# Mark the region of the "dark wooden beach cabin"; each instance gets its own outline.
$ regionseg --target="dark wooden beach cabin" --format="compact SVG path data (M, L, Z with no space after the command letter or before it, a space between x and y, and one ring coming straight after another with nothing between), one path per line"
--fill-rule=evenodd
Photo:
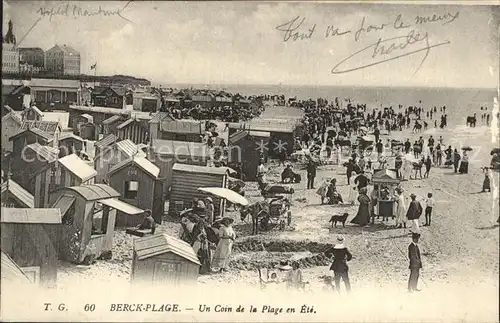
M400 184L400 180L397 177L397 173L395 169L381 169L379 170L375 169L372 178L372 183L377 191L378 201L378 211L377 215L382 216L386 216L390 217L394 216L395 209L394 205L396 201L390 200L383 200L381 197L381 190L382 186L386 186L389 190L392 196L394 193L394 189Z
M117 126L117 135L120 140L127 140L125 139L131 140L134 144L148 143L149 137L149 130L145 123L136 118L130 118Z
M108 179L109 185L118 191L121 195L120 200L144 210L152 210L153 217L157 223L161 224L164 210L163 185L158 179L160 171L158 167L144 157L134 157L123 161L113 166L108 173ZM139 216L131 216L118 211L116 223L116 227L126 227L136 226L142 222L143 218Z
M111 86L107 87L103 86L104 87L96 87L92 92L92 101L93 105L103 107L118 108L120 109L124 107L125 103L126 88L119 86Z
M183 119L181 120L172 120L166 119L160 122L159 130L157 138L165 140L181 141L194 142L202 142L203 137L206 131L204 121Z
M26 274L34 277L35 281L47 286L52 287L56 284L57 276L58 254L61 225L61 212L58 208L42 209L14 208L2 208L1 213L1 249L7 253L23 270Z
M68 187L94 183L94 179L98 172L75 154L71 154L48 164L37 171L34 176L34 183L35 189L34 193L35 201L35 207L48 207L50 203L50 194L64 187Z
M143 283L155 285L163 285L165 284L177 286L188 284L196 283L201 265L191 246L187 243L181 240L166 234L156 234L134 240L134 248L132 262L131 282L136 283Z
M77 154L84 150L84 139L70 132L63 132L60 134L58 147L59 149L59 158L72 154ZM50 145L52 141L49 141Z
M105 147L101 150L99 152L94 159L94 166L98 173L96 177L96 183L103 183L106 178L106 175L109 171L114 165L119 163L134 156L139 157L146 157L146 153L139 148L136 144L129 140L123 140L115 143L111 145Z
M2 136L1 145L2 151L9 152L13 152L13 142L8 140L13 136L19 133L21 129L22 121L20 117L17 113L12 111L3 116L1 120L1 138Z
M235 132L244 130L248 131L269 132L270 136L268 149L268 153L270 157L274 158L279 156L280 151L285 150L289 156L293 153L294 145L294 140L297 130L296 124L290 121L277 120L265 120L253 121L242 123L229 123L229 136L232 136Z
M62 124L58 121L48 121L24 120L20 130L37 129L41 135L43 132L50 146L57 148L59 143L59 139L62 132Z
M267 159L267 149L269 146L270 132L244 131L238 131L229 137L229 146L230 148L228 156L228 163L241 163L242 171L245 176L245 180L251 181L255 181L257 177L257 168L262 154Z
M83 139L90 140L94 141L98 139L99 133L99 127L97 124L91 123L83 123L85 124L80 124L78 130L77 135L78 135Z
M207 196L203 193L197 190L201 187L227 187L230 169L226 167L212 167L189 165L177 163L173 165L172 174L172 184L170 188L169 202L169 210L168 212L170 216L176 216L182 210L190 207L194 198L204 198ZM213 198L215 209L214 215L219 215L223 216L224 208L224 200Z
M11 154L10 163L12 178L15 181L32 194L35 194L35 191L33 177L40 169L55 161L58 157L58 150L51 147L42 145L38 143L33 143L25 146L19 153Z
M160 138L160 125L162 121L167 120L172 121L176 120L167 112L161 111L155 113L151 116L151 120L149 122L149 131L151 140Z
M71 127L75 132L75 134L78 134L80 131L80 126L84 124L90 123L94 123L94 118L92 115L85 113L84 113L76 116L70 120Z
M112 253L113 237L117 210L132 215L140 214L144 211L119 200L120 194L110 186L102 184L91 184L63 188L51 194L50 200L52 208L57 208L61 210L62 224L61 242L59 255L60 259L70 261L78 264L83 262L90 264L95 258L111 259Z

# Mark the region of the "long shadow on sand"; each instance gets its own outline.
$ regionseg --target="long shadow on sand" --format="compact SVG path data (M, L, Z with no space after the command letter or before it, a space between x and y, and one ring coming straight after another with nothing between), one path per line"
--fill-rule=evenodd
M338 226L337 227L337 228L329 226L327 228L329 229L330 233L345 234L350 234L357 235L369 232L387 231L393 229L395 229L394 228L383 225L384 224L379 224L371 225L367 227L362 227L355 224L346 223L346 227Z
M496 224L491 226L485 227L477 227L474 229L483 230L490 230L498 228L500 225L498 224Z

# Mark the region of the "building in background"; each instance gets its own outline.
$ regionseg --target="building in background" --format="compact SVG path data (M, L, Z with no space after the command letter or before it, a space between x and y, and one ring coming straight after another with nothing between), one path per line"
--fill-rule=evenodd
M30 48L19 48L20 60L22 63L26 63L34 67L35 68L43 69L45 64L44 59L45 52L40 48L38 47L32 47Z
M3 39L2 46L2 73L19 73L19 51L16 45L16 39L13 33L13 25L11 21L9 21L9 25L7 33Z
M80 53L74 49L66 45L60 46L56 44L55 46L45 52L45 67L47 71L53 73L57 75L80 75Z

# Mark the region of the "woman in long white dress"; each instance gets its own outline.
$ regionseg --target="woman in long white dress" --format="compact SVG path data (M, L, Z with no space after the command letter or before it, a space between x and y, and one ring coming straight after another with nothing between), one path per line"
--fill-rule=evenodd
M403 193L402 189L398 188L397 190L396 188L397 198L396 202L397 204L395 224L396 228L402 228L402 227L406 228L406 214L407 210L406 203Z
M229 258L231 254L233 245L236 235L232 227L233 219L226 217L219 221L221 222L221 226L219 230L220 240L216 248L215 252L213 256L212 267L215 271L221 271L219 272L227 271L227 267L229 263Z
M357 198L358 193L357 192L357 185L353 182L355 182L353 179L357 173L353 172L351 174L351 179L349 187L349 191L347 201L349 204L354 205L355 202Z

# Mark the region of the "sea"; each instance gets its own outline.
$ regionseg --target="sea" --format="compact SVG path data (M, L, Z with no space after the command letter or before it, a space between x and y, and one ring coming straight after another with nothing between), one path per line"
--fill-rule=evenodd
M277 95L283 95L287 98L294 97L300 100L323 98L333 102L337 96L344 105L344 98L350 98L353 103L365 104L369 109L385 107L393 107L397 112L399 104L404 107L411 106L420 106L427 110L436 106L439 112L439 107L445 106L450 121L462 122L465 117L477 113L478 118L485 110L481 111L481 107L487 108L487 112L492 111L494 106L494 98L498 96L497 90L493 88L441 88L419 87L376 87L346 86L276 85L249 85L245 84L233 85L212 84L208 85L198 84L194 85L174 85L170 87L181 88L191 87L201 89L223 90L232 93L238 93L242 95L258 95L262 94Z

